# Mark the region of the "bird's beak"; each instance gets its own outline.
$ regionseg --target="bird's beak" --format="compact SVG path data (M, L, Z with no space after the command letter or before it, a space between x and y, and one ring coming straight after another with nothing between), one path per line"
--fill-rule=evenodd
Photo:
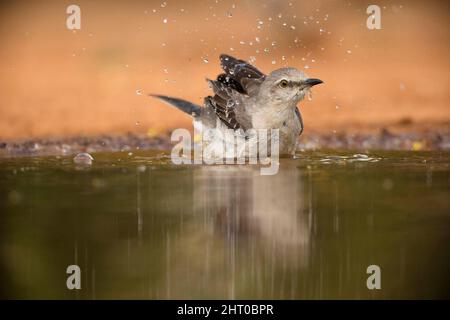
M309 78L305 80L305 84L310 87L323 83L323 81L319 79L313 78Z

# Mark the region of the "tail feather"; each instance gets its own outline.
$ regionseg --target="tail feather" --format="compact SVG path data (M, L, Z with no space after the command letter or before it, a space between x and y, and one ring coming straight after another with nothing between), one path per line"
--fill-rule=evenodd
M162 95L155 95L151 94L151 96L155 97L167 103L176 107L182 111L192 116L199 116L201 112L202 108L198 105L192 103L188 101L172 97L170 97Z

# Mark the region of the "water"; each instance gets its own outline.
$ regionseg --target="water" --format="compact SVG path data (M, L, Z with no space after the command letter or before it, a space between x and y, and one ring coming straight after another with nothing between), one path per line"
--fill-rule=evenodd
M0 276L0 296L10 298L106 299L111 298L162 299L171 298L302 299L321 298L449 298L450 178L450 152L379 152L367 154L336 152L300 152L295 159L282 159L278 175L260 176L258 166L174 166L167 155L154 152L134 152L131 156L127 153L93 154L95 160L91 166L76 166L72 156L59 157L0 159ZM66 268L73 264L81 266L81 291L66 289ZM367 290L367 267L373 264L381 267L381 290Z

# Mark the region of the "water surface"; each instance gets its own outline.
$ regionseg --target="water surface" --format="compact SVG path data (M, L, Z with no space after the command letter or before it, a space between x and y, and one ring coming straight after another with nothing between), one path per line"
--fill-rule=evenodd
M93 165L85 167L75 165L70 157L14 158L0 160L0 295L7 298L105 299L112 298L162 299L189 298L259 299L364 298L450 298L450 266L449 252L450 236L450 152L378 152L363 154L333 151L329 152L300 152L296 159L282 159L278 175L262 177L258 166L175 166L166 154L154 152L94 154ZM82 273L82 289L70 291L66 287L66 267L73 264L79 265ZM381 290L367 290L367 267L374 264L381 267Z

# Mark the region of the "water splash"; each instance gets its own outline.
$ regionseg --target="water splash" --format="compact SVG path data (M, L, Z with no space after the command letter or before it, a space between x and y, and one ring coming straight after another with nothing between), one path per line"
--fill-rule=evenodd
M94 159L89 153L78 153L73 159L74 163L78 165L92 165L92 163Z

